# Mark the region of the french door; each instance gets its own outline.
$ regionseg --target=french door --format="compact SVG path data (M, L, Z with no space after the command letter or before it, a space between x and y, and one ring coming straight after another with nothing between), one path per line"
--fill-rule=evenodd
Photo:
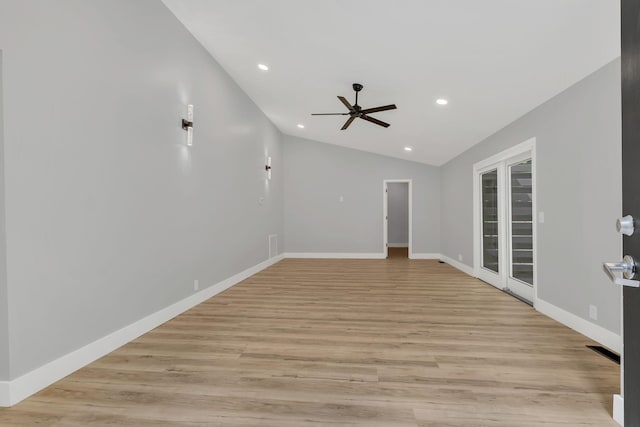
M532 173L532 162L530 153L526 153L518 158L512 158L506 163L507 181L507 221L508 261L509 269L507 277L507 289L531 303L534 299L533 284L534 260L533 245L533 196Z
M481 245L482 267L481 272L484 280L498 286L499 276L501 272L500 264L501 234L499 219L501 216L498 210L501 206L499 202L499 191L503 186L499 181L498 167L491 167L487 170L480 172L481 178L481 228Z
M476 249L475 270L479 278L532 304L535 298L534 285L535 281L535 205L533 151L531 142L515 155L516 150L512 150L475 165L474 169L476 186L475 193L477 208L475 232Z

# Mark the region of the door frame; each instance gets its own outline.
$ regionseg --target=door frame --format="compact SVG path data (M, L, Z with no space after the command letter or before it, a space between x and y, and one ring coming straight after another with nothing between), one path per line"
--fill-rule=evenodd
M517 156L530 152L532 161L532 195L533 201L532 205L533 215L532 225L533 239L533 302L534 308L538 299L537 280L537 225L538 221L537 198L537 172L536 149L536 138L534 137L478 162L473 165L473 268L474 276L486 281L497 288L503 290L510 274L511 266L509 265L510 255L507 250L507 240L509 233L506 228L502 226L499 241L499 272L493 280L486 280L492 278L487 274L483 275L481 264L482 257L481 248L481 241L479 234L482 228L481 219L481 189L480 174L496 168L498 169L498 182L502 184L502 188L508 188L506 181L507 168L498 168L497 165ZM503 198L499 194L499 217L505 219L508 211Z
M382 244L383 248L383 257L388 258L388 183L408 183L408 258L412 260L413 256L412 231L413 231L412 210L413 201L412 190L412 179L384 179L382 188L383 196L383 240Z

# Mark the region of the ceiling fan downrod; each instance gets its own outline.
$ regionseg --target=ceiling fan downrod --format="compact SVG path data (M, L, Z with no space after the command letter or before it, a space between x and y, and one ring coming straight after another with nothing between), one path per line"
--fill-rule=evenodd
M354 106L358 111L360 108L360 106L358 104L358 93L363 89L363 85L358 83L353 83L352 87L355 92L355 102Z

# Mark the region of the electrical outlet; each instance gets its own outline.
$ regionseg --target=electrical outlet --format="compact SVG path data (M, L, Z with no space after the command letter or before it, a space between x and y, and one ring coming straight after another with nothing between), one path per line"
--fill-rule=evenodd
M194 291L198 291L199 289L199 280L197 279L193 281L195 282L193 284L194 288Z
M596 320L598 319L598 311L597 306L593 305L590 305L589 308L589 315L591 319Z
M458 254L458 259L461 263L463 260L463 256L462 254Z
M541 223L541 224L545 222L545 216L544 212L540 211L539 213L538 211L538 222Z

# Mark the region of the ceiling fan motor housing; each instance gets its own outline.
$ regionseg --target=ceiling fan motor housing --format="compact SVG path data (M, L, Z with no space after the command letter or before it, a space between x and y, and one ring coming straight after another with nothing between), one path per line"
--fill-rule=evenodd
M358 92L362 90L363 89L363 85L358 83L353 83L353 85L352 86L354 91Z

